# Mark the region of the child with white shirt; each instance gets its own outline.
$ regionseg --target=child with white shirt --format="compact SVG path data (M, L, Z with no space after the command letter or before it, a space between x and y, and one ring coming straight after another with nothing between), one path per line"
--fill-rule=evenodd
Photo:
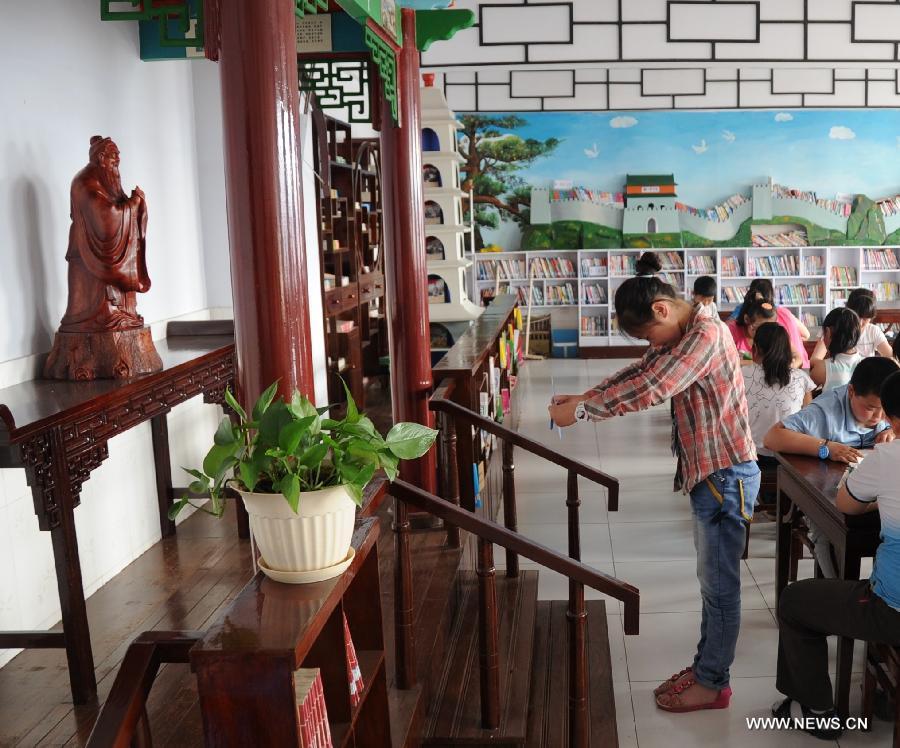
M900 439L875 445L874 450L847 479L836 498L836 507L849 516L879 510L881 522L881 540L870 579L858 581L844 580L808 579L789 585L781 595L778 608L780 634L776 688L788 698L772 706L774 717L836 717L829 673L827 636L835 635L896 646L900 645L900 484L897 480L897 466L900 461ZM881 390L881 404L893 434L900 437L900 371L886 378ZM830 725L833 720L818 722L809 732L819 738L833 740L841 735L842 727Z
M698 313L718 321L719 317L716 302L717 286L715 278L708 276L701 276L695 279L693 287L693 303L697 307Z
M860 322L860 336L857 345L857 351L863 358L878 355L889 358L893 355L892 348L883 331L874 321L877 314L877 306L875 294L870 289L858 288L850 292L845 307L854 311L858 315ZM826 357L826 344L823 338L817 342L814 352L810 357L810 361L821 360Z
M825 343L826 353L822 359L811 358L810 376L817 385L822 386L824 393L848 383L857 364L864 358L858 350L858 342L860 338L860 320L856 312L846 307L833 309L827 314L822 323L823 335L821 342Z

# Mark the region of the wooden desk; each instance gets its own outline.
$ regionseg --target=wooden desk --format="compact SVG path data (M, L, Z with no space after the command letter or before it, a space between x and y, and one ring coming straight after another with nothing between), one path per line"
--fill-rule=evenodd
M107 440L147 420L151 421L162 536L172 535L176 528L167 515L172 496L166 414L174 406L202 393L206 402L223 404L225 389L233 384L235 364L233 338L229 336L188 336L163 340L156 344L165 368L159 372L128 380L98 380L83 382L34 380L0 390L0 468L25 468L40 529L51 533L62 619L62 631L0 632L0 648L66 648L73 702L80 705L96 698L96 683L73 511L79 505L81 486L108 456Z
M838 574L841 579L859 580L861 558L873 556L879 542L880 518L877 512L848 516L838 510L835 504L838 484L846 468L843 464L805 456L778 454L778 481L776 555L776 601L787 584L791 550L791 524L786 519L790 517L794 505L815 523L834 546L838 564ZM838 641L835 687L835 701L838 712L848 715L850 681L854 640L841 637Z
M378 521L375 517L358 520L352 543L356 554L348 570L338 577L315 584L291 585L271 581L259 573L249 582L190 652L191 666L197 677L206 745L221 748L252 746L301 746L293 675L298 668L320 668L333 744L379 748L391 745L377 553ZM364 683L360 704L351 707L345 651L343 621L346 614Z

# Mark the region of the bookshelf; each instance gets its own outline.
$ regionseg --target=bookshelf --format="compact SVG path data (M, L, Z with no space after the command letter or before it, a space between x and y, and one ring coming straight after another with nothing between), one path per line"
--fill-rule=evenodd
M851 288L868 287L875 291L880 309L900 308L900 247L766 247L683 248L676 250L656 249L664 266L661 275L689 300L695 279L704 274L716 278L719 293L718 306L720 310L731 310L741 301L751 282L760 277L770 278L775 288L777 303L786 306L810 328L817 328L830 308L844 304ZM578 315L579 346L585 348L643 345L640 341L618 334L613 303L616 290L627 279L634 276L634 264L644 249L586 249L480 253L474 258L478 290L491 289L498 283L510 293L518 293L520 304L527 305L529 263L536 261L559 270L559 277L533 278L534 308L576 310ZM547 286L556 287L570 283L577 292L571 301L548 303L556 298ZM564 274L566 267L574 271L574 277Z

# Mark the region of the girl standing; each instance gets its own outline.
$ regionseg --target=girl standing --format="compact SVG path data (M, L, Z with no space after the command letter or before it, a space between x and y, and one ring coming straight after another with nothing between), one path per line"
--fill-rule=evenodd
M813 360L810 375L815 383L823 388L823 392L830 390L848 383L856 366L863 358L857 350L857 344L860 337L860 321L856 313L848 307L832 309L822 322L823 334L822 341L826 349L826 358Z
M648 341L651 346L644 356L584 394L555 396L549 409L552 418L560 426L572 425L577 420L603 419L649 408L672 398L676 419L674 441L680 456L684 489L690 493L698 560L697 571L703 604L700 638L692 663L654 690L658 707L673 712L726 708L730 702L729 669L733 661L740 624L740 558L744 549L746 524L752 515L760 475L750 429L739 358L725 326L699 313L668 284L655 277L638 277L627 280L615 293L615 308L619 326L628 334Z

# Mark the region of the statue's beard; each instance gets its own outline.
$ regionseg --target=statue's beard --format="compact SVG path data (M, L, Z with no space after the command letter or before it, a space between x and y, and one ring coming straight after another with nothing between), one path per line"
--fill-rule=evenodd
M124 199L125 195L122 186L119 170L116 167L106 166L100 168L100 176L101 182L108 193L117 199Z

